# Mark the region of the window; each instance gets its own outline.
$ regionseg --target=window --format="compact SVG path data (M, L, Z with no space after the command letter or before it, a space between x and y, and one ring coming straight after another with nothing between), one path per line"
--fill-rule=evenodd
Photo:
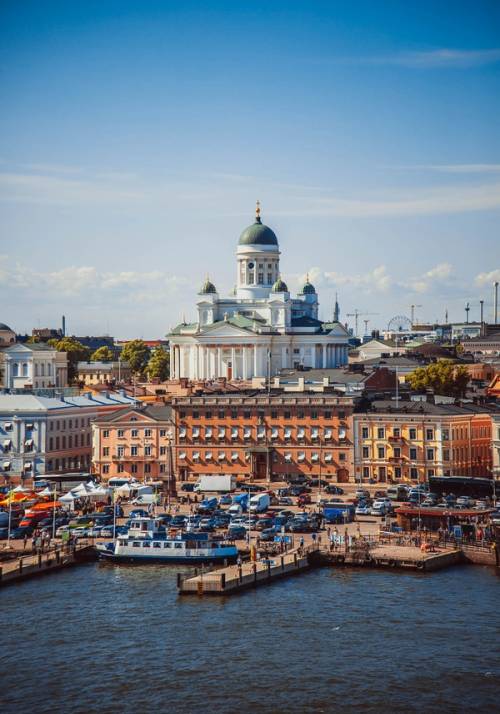
M428 469L427 472L427 476L430 477L434 477L435 473L434 469Z
M151 464L148 464L148 463L144 465L144 472L149 474L151 471Z
M396 479L400 479L401 477L401 469L400 467L396 467L394 470L394 475Z
M144 452L145 456L151 456L151 446L145 446L144 448Z
M411 468L410 471L410 478L413 480L417 480L418 478L418 470L415 468Z
M74 443L75 447L78 447L79 445L79 436L80 435L76 434L74 436Z
M385 456L385 448L383 447L378 447L378 457L379 459L383 459Z
M338 418L341 419L345 419L346 415L345 411L342 410L338 412Z
M397 438L398 437L400 437L400 428L393 428L393 436Z
M103 456L108 458L110 450L109 447L104 447L103 450Z
M325 410L324 413L324 418L329 420L330 419L332 418L332 412L328 410Z
M244 419L250 419L251 417L251 412L247 410L243 412L243 415Z
M117 456L121 458L122 457L124 456L124 452L125 448L124 446L118 446L117 449Z
M303 419L305 418L305 414L303 410L299 410L297 414L297 418L299 419Z
M124 472L124 468L123 464L118 464L117 467L117 473L122 473Z
M108 474L109 472L109 464L104 464L102 467L102 473L104 474Z
M415 440L417 437L417 432L416 428L410 428L409 431L409 437L411 440Z
M345 461L346 459L346 454L342 452L340 453L339 454L339 461Z
M411 448L410 449L410 459L413 460L417 460L417 449L413 447Z
M271 419L277 419L278 417L278 412L276 410L272 410L274 411L271 411Z
M401 456L401 451L400 447L395 447L393 451L394 453L394 457L396 458L400 458Z
M69 419L69 429L71 430L73 427L73 420L71 419Z
M368 427L364 426L363 428L362 426L362 438L365 439L369 438L369 431Z
M450 450L448 449L443 449L443 460L445 461L449 461L450 459Z
M434 460L434 449L432 448L428 448L426 451L427 460Z
M426 439L429 440L433 440L434 437L434 433L433 429L426 429Z
M205 414L205 419L211 419L212 417L212 412L210 411L206 411Z
M161 446L160 449L160 455L162 456L166 455L167 450L165 446Z
M225 418L225 414L224 410L219 410L218 413L218 417L219 419L223 419Z
M69 435L68 438L68 448L72 448L73 444L71 443L73 442L72 435Z
M118 429L117 433L117 437L119 438L123 438L124 436L124 430L122 429Z
M137 464L133 463L130 468L130 472L135 474L136 472L137 474Z
M442 440L447 441L449 440L449 430L447 429L443 429L442 432Z
M384 439L385 437L385 429L380 427L378 428L377 429L377 438L380 439Z
M285 411L284 414L284 418L285 420L289 420L291 417L291 412L289 411Z
M131 446L131 456L137 456L138 454L138 447L136 446Z
M62 449L66 449L66 436L62 436Z
M261 272L259 272L258 275L258 284L264 284L264 274Z
M318 412L316 411L311 411L310 419L318 419Z
M145 437L151 437L152 435L152 430L150 429L145 429L145 433L144 431Z
M272 283L272 274L273 273L269 272L267 274L267 283L270 284Z
M370 468L365 466L364 468L363 466L363 478L367 479L370 478Z
M52 451L53 449L53 437L50 437L49 440L49 451Z
M362 451L362 455L364 459L370 458L369 457L369 447L363 447Z
M238 415L238 414L237 410L233 409L231 411L231 419L237 419Z
M137 438L138 436L138 430L136 429L132 429L131 432L131 437L133 438Z

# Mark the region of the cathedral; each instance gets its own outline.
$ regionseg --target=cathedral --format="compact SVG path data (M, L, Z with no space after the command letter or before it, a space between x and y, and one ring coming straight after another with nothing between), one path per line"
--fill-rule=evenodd
M237 269L237 283L233 294L227 297L220 297L214 284L207 277L198 294L197 308L198 318L194 323L181 323L169 333L171 379L211 380L223 377L229 380L269 377L286 368L333 368L347 364L348 336L346 329L340 324L336 303L333 322L323 322L318 319L318 294L308 278L296 297L292 297L280 273L280 251L276 233L261 222L259 202L257 204L255 222L244 230L239 239L236 255Z

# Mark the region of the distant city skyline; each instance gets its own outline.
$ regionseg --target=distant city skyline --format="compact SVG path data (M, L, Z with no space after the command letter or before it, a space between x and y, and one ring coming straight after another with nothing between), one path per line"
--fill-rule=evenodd
M208 273L222 296L233 288L236 278L235 253L239 234L253 219L256 198L262 203L262 220L276 231L282 253L281 270L290 290L296 293L307 273L319 292L320 318L330 319L338 292L342 323L353 311L370 312L368 329L384 329L392 316L414 312L421 321L465 320L465 305L470 302L469 321L479 320L481 299L485 300L485 320L493 317L493 282L500 279L500 144L497 118L500 112L500 6L494 2L373 3L289 2L164 2L156 1L19 3L7 0L0 9L2 79L0 129L0 276L1 320L21 334L39 326L57 327L65 314L68 334L112 334L119 338L161 338L184 317L194 319L196 293Z

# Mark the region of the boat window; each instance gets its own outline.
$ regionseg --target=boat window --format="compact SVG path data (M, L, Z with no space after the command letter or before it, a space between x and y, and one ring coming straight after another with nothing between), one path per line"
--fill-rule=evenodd
M174 545L176 549L178 549L182 548L182 543L175 543Z
M148 548L150 547L150 543L148 542L144 542L143 545L144 548Z
M133 547L141 547L141 543L136 541L133 542Z
M164 544L164 548L171 548L171 543L167 542L165 543Z
M161 543L157 542L154 542L153 545L154 548L161 548Z

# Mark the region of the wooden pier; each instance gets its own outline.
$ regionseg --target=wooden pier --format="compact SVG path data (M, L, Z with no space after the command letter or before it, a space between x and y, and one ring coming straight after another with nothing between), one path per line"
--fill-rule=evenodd
M460 549L451 547L444 549L439 549L432 552L423 552L419 547L384 544L378 544L368 548L351 548L340 550L321 550L311 555L312 564L319 565L354 566L380 568L395 568L430 572L463 562L463 555Z
M46 552L28 555L21 552L16 558L0 561L0 587L9 584L20 582L26 579L54 572L70 566L96 559L96 551L92 544L82 541L76 546L67 547L57 546Z
M298 549L256 561L245 562L240 565L233 565L185 577L179 572L177 582L179 594L210 595L226 595L238 593L244 590L268 584L284 577L288 577L306 571L310 566L308 555L310 551L299 553Z

